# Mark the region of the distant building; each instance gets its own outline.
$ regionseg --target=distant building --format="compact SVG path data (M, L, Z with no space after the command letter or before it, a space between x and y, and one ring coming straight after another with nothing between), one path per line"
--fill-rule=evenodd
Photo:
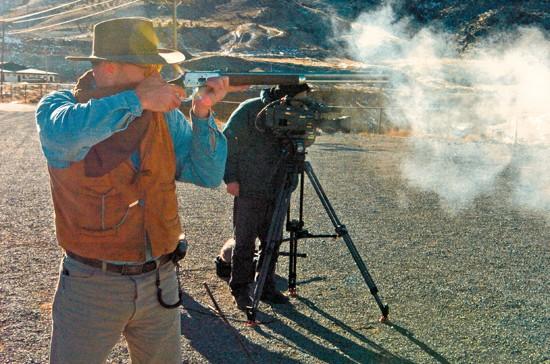
M22 82L45 83L55 83L59 81L59 76L57 73L45 71L37 69L29 68L26 66L18 64L11 62L0 63L0 76L3 76L3 82Z
M26 82L47 83L55 83L59 81L59 76L57 73L39 70L37 69L28 68L23 70L17 71L15 72L17 81L15 82Z

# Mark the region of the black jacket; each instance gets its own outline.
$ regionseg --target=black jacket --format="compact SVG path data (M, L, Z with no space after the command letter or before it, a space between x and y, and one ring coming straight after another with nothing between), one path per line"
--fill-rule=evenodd
M238 108L233 112L225 126L223 131L228 141L228 156L224 178L225 183L240 182L240 196L247 197L274 199L284 176L284 163L281 158L281 147L276 137L268 131L262 132L256 128L255 123L256 117L262 108L273 100L268 90L263 90L260 97L247 100L240 104Z

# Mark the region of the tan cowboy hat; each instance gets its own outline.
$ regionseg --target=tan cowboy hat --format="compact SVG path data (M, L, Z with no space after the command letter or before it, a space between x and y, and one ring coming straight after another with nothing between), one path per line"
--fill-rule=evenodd
M94 26L93 35L92 55L88 57L78 56L67 56L66 59L76 61L108 61L141 64L176 64L185 61L185 56L178 51L169 49L158 48L159 40L154 30L152 21L148 19L139 17L127 17L108 20L99 23Z

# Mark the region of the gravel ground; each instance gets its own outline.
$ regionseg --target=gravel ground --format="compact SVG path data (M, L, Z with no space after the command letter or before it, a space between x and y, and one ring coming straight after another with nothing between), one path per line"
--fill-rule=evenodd
M215 276L213 261L222 242L231 235L231 200L222 188L207 190L181 184L178 188L184 227L192 244L182 274L186 293L181 341L187 363L247 363L238 341L239 336L257 363L366 363L370 362L459 363L550 363L550 263L550 230L547 216L513 207L508 201L507 173L500 176L494 189L475 200L470 206L452 214L441 208L437 195L409 187L400 177L399 166L409 149L407 139L379 136L333 135L320 137L310 149L309 158L341 221L346 224L384 299L390 306L390 322L386 325L378 323L379 310L367 289L345 245L341 240L313 239L300 241L299 250L308 256L298 262L298 297L288 306L260 306L260 325L253 329L243 326L244 317L232 306L227 285ZM32 113L0 111L0 327L0 363L47 363L51 305L61 253L55 242L47 172L39 147ZM313 233L331 233L334 229L309 185L305 194L305 226ZM210 302L202 283L207 282L236 331L229 328L209 310ZM128 363L128 353L122 340L110 355L109 363ZM280 287L285 289L287 258L279 261Z

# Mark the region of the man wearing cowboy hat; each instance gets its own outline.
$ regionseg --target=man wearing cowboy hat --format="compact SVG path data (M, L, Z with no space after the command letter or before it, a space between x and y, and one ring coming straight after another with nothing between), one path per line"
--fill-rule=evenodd
M222 181L227 151L226 140L215 124L209 109L233 90L226 77L209 79L202 97L194 99L190 112L192 127L177 108L185 94L183 89L165 82L158 73L162 65L181 63L185 57L180 52L158 48L158 40L150 20L142 18L121 18L101 22L94 27L93 52L89 57L66 57L71 60L92 61L92 68L79 79L74 90L57 91L40 100L36 113L40 141L48 164L58 243L65 251L52 310L53 325L50 359L51 363L103 363L123 333L128 343L131 358L134 363L181 363L179 310L166 306L178 307L179 284L175 270L174 253L181 233L175 185L176 180L207 187L217 187Z

